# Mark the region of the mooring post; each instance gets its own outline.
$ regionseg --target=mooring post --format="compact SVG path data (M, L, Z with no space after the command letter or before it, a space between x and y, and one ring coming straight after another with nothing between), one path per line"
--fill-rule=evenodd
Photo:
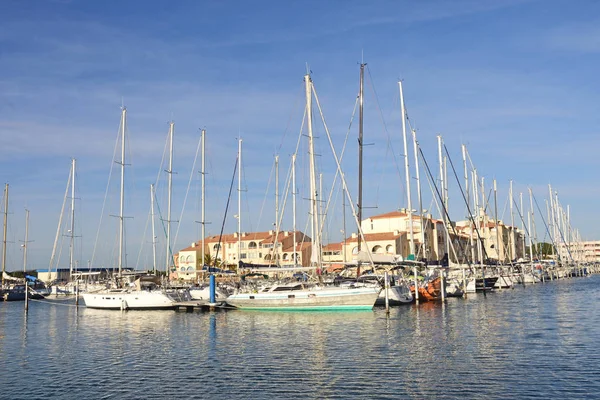
M27 314L28 310L28 298L29 296L28 291L28 286L27 277L25 280L25 311Z
M384 281L385 299L385 303L386 313L389 314L389 278L388 271L385 271L384 276Z
M209 300L211 304L214 304L216 301L216 282L215 275L211 274L210 277L210 288L209 286L210 294L210 298Z

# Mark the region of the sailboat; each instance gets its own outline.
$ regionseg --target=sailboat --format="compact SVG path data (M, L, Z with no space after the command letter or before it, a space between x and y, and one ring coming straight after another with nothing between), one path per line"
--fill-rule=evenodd
M177 301L182 300L173 295L178 292L169 293L160 286L160 279L155 275L123 274L124 255L124 194L125 156L126 108L123 106L120 125L121 145L121 159L119 163L121 167L121 174L119 226L119 247L118 274L115 278L117 284L117 288L108 289L92 293L83 293L83 297L86 307L98 309L130 310L173 309ZM174 125L171 122L169 131L172 157L172 144ZM171 164L168 169L171 170Z
M368 286L356 287L324 286L320 284L310 284L302 282L295 282L290 284L275 284L268 286L257 292L238 292L229 296L226 301L230 305L242 309L265 310L300 310L304 311L325 310L349 310L372 309L381 289L377 286ZM316 171L312 122L312 81L309 74L304 77L306 93L306 118L309 137L311 209L312 218L311 225L313 238L312 247L312 257L315 268L322 268L320 253L321 249L319 215L317 208L316 185Z

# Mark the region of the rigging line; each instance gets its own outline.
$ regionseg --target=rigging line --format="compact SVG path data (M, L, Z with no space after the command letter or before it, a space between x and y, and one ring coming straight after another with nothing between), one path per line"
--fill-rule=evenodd
M358 221L358 216L357 214L345 180L344 175L341 170L341 165L333 144L333 142L322 111L316 90L313 84L312 90L314 94L316 102L324 127L332 154L336 163L336 178L339 172L342 185L343 185L344 191L347 195L354 219L357 226L358 232L366 246L369 247L364 235L361 225L360 221ZM373 259L371 252L367 252L371 266L375 265Z
M177 242L178 236L183 218L183 213L184 215L187 199L193 178L195 175L195 170L199 152L201 148L202 138L199 138L195 156L194 158L192 167L183 203L175 234L173 243L176 244Z
M260 210L257 223L257 227L261 225L262 217L265 207L271 183L273 179L275 168L275 162L274 160L270 171L269 178L263 199ZM245 178L245 173L244 176Z
M297 108L299 101L303 98L304 94L304 82L302 85L302 90L298 92L294 105L294 106L290 112L290 116L289 116L283 136L279 145L276 149L275 153L278 154L280 153L282 147L290 127L291 122L294 112ZM304 112L306 113L306 108ZM304 123L304 119L303 117L303 121Z
M454 257L458 265L460 262L456 250L448 234L448 244L451 250L454 254ZM437 192L437 187L433 181L433 177L429 173L427 176L427 181L429 185L431 191L433 192L434 186ZM442 212L440 208L440 204L435 196L433 196L432 201L434 202L439 213L442 214ZM445 221L450 221L450 219L443 219L442 220L445 230L448 230L448 223ZM450 263L451 258L451 254L448 254L448 262ZM461 245L461 251L465 254L463 247ZM443 206L446 212L445 207L442 202L442 208ZM458 236L455 231L456 238L458 238ZM438 258L440 255L438 249ZM460 240L458 240L459 246L460 244ZM450 226L453 225L449 222ZM409 222L412 223L412 221Z
M50 272L51 270L55 259L56 247L57 246L60 233L62 226L62 222L68 194L72 177L73 169L71 166L66 188L65 193L61 210L61 215L60 213L58 224L55 238L52 252L49 264Z
M217 245L217 252L213 260L215 268L217 266L217 262L219 254L221 250L221 243L228 210L231 198L231 195L235 180L239 159L239 154L237 155L232 178L229 190L229 194L227 199L225 211ZM238 260L238 266L240 261Z
M119 125L119 133L117 136L113 153L113 157L112 157L110 166L109 175L106 188L103 202L101 210L100 219L93 248L91 260L92 264L94 263L96 251L103 219L106 202L108 195L112 174L118 147L119 145L119 141L121 129L121 123L124 123L126 121L122 121ZM121 161L124 162L124 160Z
M536 197L532 194L535 203L537 208L540 213L540 216L543 222L547 232L551 240L556 252L556 254L560 260L560 253L558 249L558 247L555 240L550 233L549 228L547 224L537 201ZM557 225L557 229L564 244L565 243L566 245L566 241L563 234L562 230L559 225L558 227ZM569 246L565 246L566 249L568 254L569 258L574 262Z
M142 236L142 240L138 254L136 261L135 267L136 271L139 265L142 254L144 247L146 235L148 230L148 226L151 218L151 212L147 217L146 221L143 234Z
M352 124L356 111L359 99L357 95L353 111L349 125L342 148L340 155L340 163L344 162L343 161ZM327 215L331 202L333 191L337 183L338 172L337 169L335 174L331 190L329 193L324 212L324 215ZM325 219L323 217L321 221L320 231L322 234L325 223Z
M369 66L367 65L367 70L369 78L369 82L374 94L376 104L379 111L380 117L386 133L387 137L387 145L391 150L394 162L395 163L398 175L401 176L401 173L399 168L399 164L394 151L390 134L386 124L382 109L380 105L377 93L375 89L374 85Z
M458 185L460 191L464 201L467 207L468 214L476 232L478 241L483 239L476 224L473 215L472 211L470 209L469 203L467 200L458 176L447 148L444 143L444 148L447 155L447 158L450 163L452 170ZM482 246L483 254L486 260L488 256L484 246ZM423 159L424 159L421 149L419 148ZM424 160L426 165L428 170L427 162Z

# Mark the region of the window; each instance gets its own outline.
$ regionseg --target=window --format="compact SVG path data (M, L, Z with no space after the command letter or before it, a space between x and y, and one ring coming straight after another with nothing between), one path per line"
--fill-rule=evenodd
M251 249L256 249L257 247L257 246L256 242L253 241L249 243L248 248Z
M246 253L240 253L240 259L246 259L247 257Z
M213 251L214 250L218 252L220 250L220 246L219 244L215 244L213 247Z

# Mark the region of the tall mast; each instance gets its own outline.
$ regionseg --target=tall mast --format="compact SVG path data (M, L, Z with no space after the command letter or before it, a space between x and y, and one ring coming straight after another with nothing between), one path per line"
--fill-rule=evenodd
M9 184L7 183L4 190L4 201L5 199L3 218L3 241L2 264L2 288L4 285L4 278L6 267L6 255L7 251L6 247L7 243L7 224L8 208L8 204Z
M238 261L236 269L239 269L239 265L241 254L241 204L242 182L242 141L241 137L238 141L238 235L237 258Z
M510 194L509 194L511 222L510 239L510 261L516 259L516 254L515 231L515 226L513 206L514 199L513 198L513 182L511 179L509 188Z
M156 243L157 245L156 239L157 239L155 231L155 216L154 205L155 193L154 184L151 184L150 187L151 210L152 234L152 239L153 269L153 273L156 274Z
M418 212L420 223L420 240L423 252L423 256L426 260L428 256L427 247L425 241L425 229L422 200L422 195L421 191L420 178L419 164L418 157L418 148L419 146L416 135L416 130L412 129L413 146L415 162L415 166L417 189L419 212Z
M364 122L363 118L364 98L364 68L366 64L362 63L360 65L359 94L359 122L358 145L358 185L357 218L360 224L362 222L362 181L363 159L363 124ZM361 250L361 236L359 232L357 236L357 250L359 254Z
M28 239L29 219L29 210L25 209L26 218L25 227L25 236L22 247L24 252L23 255L23 270L24 274L26 272L27 262L27 249L29 241Z
M473 192L474 204L474 208L476 211L476 216L477 232L485 233L482 228L481 220L482 221L481 216L479 200L478 185L478 179L477 170L473 168L472 175ZM482 245L483 235L479 234L477 239L477 243L478 263L483 265L483 252Z
M500 241L500 226L498 217L497 198L497 188L496 179L493 179L494 202L495 223L496 237L496 253L498 262L500 262L500 246L501 248ZM504 247L504 243L502 243L502 247ZM503 260L504 262L504 256L503 258L502 262Z
M120 202L119 225L119 249L118 272L120 276L123 268L124 250L124 192L125 170L125 160L126 140L125 136L126 128L126 107L122 107L121 126L121 162L119 163L121 166L120 191Z
M275 234L273 255L276 265L279 265L278 258L278 244L279 222L279 155L276 155L275 158L275 218Z
M405 164L404 162L405 169L406 187L408 211L409 237L409 246L410 254L415 255L414 234L412 215L412 207L410 177L409 163L407 139L406 126L406 114L403 93L402 81L398 82L399 87L402 119L402 127L404 150L405 158L404 156Z
M70 273L71 277L73 273L74 261L74 254L75 222L75 177L76 165L76 161L73 157L72 162L71 187L71 207L70 236L69 261Z
M520 211L522 218L521 217L522 225L522 229L523 233L522 238L522 255L523 259L525 258L526 254L525 227L524 212L523 197L523 193L521 192L519 193L520 205Z
M469 177L467 165L467 159L466 154L467 152L466 145L462 143L461 147L462 151L463 165L465 185L465 192L467 207L468 219L470 227L469 232L469 240L471 255L471 262L475 264L475 249L473 239L473 235L475 226L471 225L473 223L474 217L471 209L470 198L471 200L470 192Z
M528 188L530 200L530 211L528 215L528 223L529 239L530 257L530 261L533 266L533 234L532 227L533 211L533 207L532 192L531 188Z
M171 236L171 211L172 189L172 179L173 171L172 167L173 157L173 145L174 127L174 123L172 120L169 124L169 159L168 170L166 171L168 175L168 186L167 209L167 222L166 243L166 259L165 272L167 280L169 276L169 271L170 263L173 262L171 251L170 234Z
M293 253L294 266L297 266L297 253L296 220L296 152L292 156L292 209L293 241Z
M312 216L311 223L311 229L313 237L312 244L311 260L312 264L320 267L321 262L320 247L321 246L320 229L318 219L318 213L316 181L316 172L312 118L312 81L308 73L304 78L305 84L307 125L309 144L309 156L310 160L309 164L310 184L310 190L311 212Z
M442 205L445 209L446 206L445 183L444 162L442 154L442 146L443 148L442 136L438 134L437 138L438 142L438 159L439 163L440 183L442 198ZM450 247L449 226L450 222L446 217L446 212L442 210L442 218L445 222L444 226L445 234L445 241L446 253L448 257L448 261L450 264Z
M201 261L202 265L201 270L204 265L205 261L205 204L205 151L206 133L206 129L201 129L202 149L202 155L201 178Z

